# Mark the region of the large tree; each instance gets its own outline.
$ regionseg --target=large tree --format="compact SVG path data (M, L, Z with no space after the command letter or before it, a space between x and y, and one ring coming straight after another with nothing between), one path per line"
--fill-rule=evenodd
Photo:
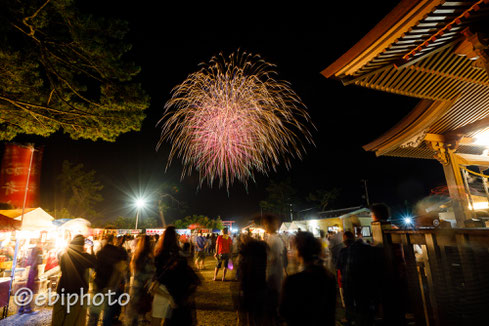
M158 209L160 217L161 222L164 227L168 224L170 224L174 221L181 216L185 216L188 209L187 205L182 201L178 199L180 190L179 186L175 183L171 182L167 182L161 184L159 188L158 195Z
M287 179L279 182L275 181L271 181L269 185L266 188L268 195L266 200L260 202L260 206L263 211L276 214L283 219L289 219L291 207L294 201L296 192L291 183L290 177Z
M35 0L31 1L3 0L0 4L0 140L11 140L18 134L33 134L47 136L60 129L67 133L74 139L84 139L113 141L122 133L139 130L149 101L139 84L131 80L139 73L140 68L125 58L125 53L132 47L123 40L128 28L127 22L115 19L102 18L78 9L79 1L73 0Z
M95 209L95 205L103 200L101 193L100 193L104 186L96 179L96 172L93 170L87 171L82 164L73 164L68 161L64 161L62 165L62 172L58 177L61 193L58 198L62 199L58 205L57 209L61 209L65 208L72 216L87 218L93 221L99 217Z
M106 222L101 224L102 227L110 229L133 229L135 226L135 217L128 217L120 216L115 219ZM162 227L158 217L153 215L147 216L141 216L140 214L138 222L138 229L157 228Z
M210 229L223 229L222 221L220 218L214 219L210 219L209 217L202 215L192 215L176 221L174 224L176 228L181 229L189 228L188 227L193 224L200 227Z
M334 188L329 190L320 189L310 193L309 194L307 198L308 201L316 203L319 207L320 209L324 211L327 207L330 207L333 202L338 198L340 192L338 188Z

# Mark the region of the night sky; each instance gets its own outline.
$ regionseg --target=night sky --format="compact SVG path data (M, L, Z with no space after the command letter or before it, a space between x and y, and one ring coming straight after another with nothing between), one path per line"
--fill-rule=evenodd
M236 5L219 5L208 2L197 7L189 2L169 5L154 1L121 2L105 0L102 8L100 2L87 1L86 5L100 14L123 18L129 21L131 30L127 39L134 45L130 55L142 68L142 73L137 77L151 97L151 106L140 132L125 133L114 143L70 140L68 136L58 133L48 138L34 140L45 145L41 186L43 206L53 206L56 174L60 172L63 159L81 163L90 169L94 169L105 187L103 194L105 200L98 208L107 219L122 215L131 216L129 194L145 190L149 192L161 182L180 182L181 167L176 161L165 174L169 146L165 145L159 152L154 151L161 131L155 126L162 114L164 104L169 98L171 89L191 73L198 69L197 65L222 52L227 54L238 49L258 53L268 61L275 64L280 78L289 81L307 106L317 130L314 135L317 147L309 147L304 161L294 161L290 172L283 169L268 176L260 176L247 189L238 182L230 190L204 187L198 191L198 181L195 176L185 178L180 185L180 198L190 206L191 212L244 222L253 214L260 211L258 202L266 198L265 188L270 179L280 180L290 176L299 196L304 196L316 189L341 188L341 196L330 209L362 205L363 188L360 179L367 179L371 201L381 201L393 206L393 214L399 214L405 209L406 201L410 205L429 194L431 189L444 183L442 166L436 161L386 157L376 158L375 154L365 152L361 147L382 135L410 111L419 100L352 86L343 86L340 81L326 79L320 72L351 47L394 7L397 1L325 1L322 7L301 2L289 7L283 5L264 7L262 3L240 2Z

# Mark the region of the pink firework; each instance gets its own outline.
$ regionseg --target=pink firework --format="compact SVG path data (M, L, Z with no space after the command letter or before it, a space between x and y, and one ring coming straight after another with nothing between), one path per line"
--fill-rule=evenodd
M226 58L221 55L213 58L198 71L189 75L185 81L173 89L171 99L165 104L165 114L161 120L162 132L158 147L166 140L171 144L168 166L175 157L182 160L183 166L182 178L194 169L198 172L201 184L206 180L211 187L217 178L221 187L224 183L228 188L236 179L246 184L254 175L256 171L265 174L283 164L289 169L292 158L301 158L305 151L303 142L313 143L311 135L306 126L313 126L303 103L287 82L274 79L276 75L272 65L256 55L237 52Z

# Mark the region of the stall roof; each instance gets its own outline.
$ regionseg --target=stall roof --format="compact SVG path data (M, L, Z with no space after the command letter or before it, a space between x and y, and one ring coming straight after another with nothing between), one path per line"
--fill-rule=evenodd
M281 232L289 231L288 230L291 224L291 222L283 222L280 227L279 230Z
M308 224L304 221L292 221L288 229L290 231L296 231L300 229L302 230L300 231L306 231L308 230L307 225Z
M20 226L20 221L15 220L11 218L0 214L0 230L3 231L9 231L20 230L21 224Z
M25 209L24 214L24 218L22 223L21 230L30 231L35 231L44 230L48 231L56 229L52 222L55 219L41 208L38 208L31 208ZM17 221L20 221L22 214L22 209L14 209L12 210L0 210L0 215Z
M319 219L328 218L336 218L362 209L362 206L354 206L356 207L351 207L339 209L325 211L319 212Z

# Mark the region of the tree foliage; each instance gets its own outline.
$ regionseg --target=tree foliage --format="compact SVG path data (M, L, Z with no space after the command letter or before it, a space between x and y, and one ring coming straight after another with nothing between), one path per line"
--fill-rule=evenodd
M133 229L135 226L136 217L130 217L120 216L115 219L106 222L102 225L104 228L115 229ZM155 228L161 227L161 224L157 216L143 216L140 213L138 223L138 229Z
M29 1L5 0L0 2L0 140L11 140L18 134L33 134L47 136L60 129L75 139L81 138L95 140L99 139L113 141L122 133L139 130L144 116L143 111L149 106L149 100L139 85L132 80L140 71L139 67L125 59L124 55L132 47L123 40L129 26L125 21L97 17L77 9L78 2L74 0L37 0Z
M66 208L60 208L62 209L57 209L53 211L47 211L56 219L75 219L76 217L71 214Z
M287 179L279 182L275 181L271 181L269 185L266 188L268 195L266 200L260 202L260 206L263 211L276 214L283 219L288 217L290 210L290 206L293 202L296 191L291 184L291 179Z
M318 204L321 210L325 210L328 207L338 198L339 194L339 189L335 188L328 190L320 189L310 193L309 194L307 198L308 201Z
M103 200L101 193L103 186L96 178L94 170L86 171L84 168L83 164L73 164L68 161L64 161L62 165L62 169L61 173L58 177L59 184L63 199L61 209L65 208L72 217L81 217L93 220L99 216L94 209L95 205Z
M179 186L175 183L168 182L160 185L158 193L159 198L158 201L158 209L160 216L161 221L163 226L170 224L174 221L179 217L185 215L188 209L187 205L182 201L178 199L180 190Z
M178 229L185 229L189 227L190 225L195 224L199 225L203 228L210 229L223 229L224 225L223 227L222 221L220 218L214 219L210 219L209 217L202 215L191 215L193 216L188 216L182 219L180 219L174 222L175 227Z

